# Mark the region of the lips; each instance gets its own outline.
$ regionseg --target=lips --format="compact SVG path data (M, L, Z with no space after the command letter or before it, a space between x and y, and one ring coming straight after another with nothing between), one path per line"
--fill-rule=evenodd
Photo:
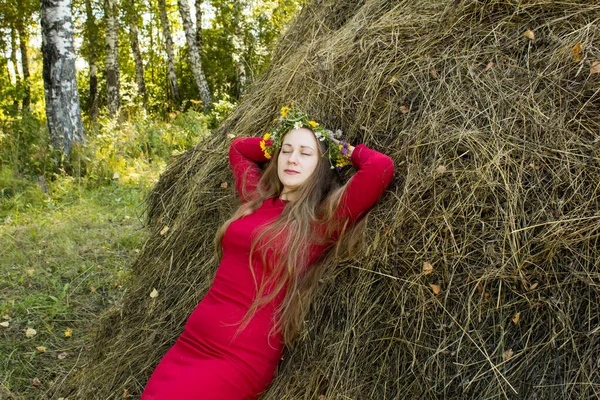
M299 172L294 170L285 169L284 171L286 174L293 175L299 174Z

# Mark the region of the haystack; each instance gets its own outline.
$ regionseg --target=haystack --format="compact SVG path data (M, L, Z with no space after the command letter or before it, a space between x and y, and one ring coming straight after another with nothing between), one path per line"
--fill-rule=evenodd
M293 100L328 127L341 127L353 143L363 143L394 157L398 178L368 217L366 252L353 260L338 260L321 285L308 316L307 327L295 345L286 351L276 378L263 399L353 399L440 398L589 399L600 395L600 64L600 6L597 1L512 0L312 0L281 39L271 66L219 130L192 150L178 157L161 177L148 202L148 240L134 266L122 306L106 314L89 362L69 380L75 388L68 398L87 399L121 398L125 389L133 395L140 394L153 368L182 331L185 321L210 285L217 265L213 242L216 229L231 214L237 202L226 158L230 136L262 135L281 106Z

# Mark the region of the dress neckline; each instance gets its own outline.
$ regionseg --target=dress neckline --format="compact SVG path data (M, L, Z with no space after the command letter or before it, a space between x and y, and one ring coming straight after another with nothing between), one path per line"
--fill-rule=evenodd
M277 204L281 204L285 205L289 203L291 201L287 200L284 200L276 196L272 198L274 203Z

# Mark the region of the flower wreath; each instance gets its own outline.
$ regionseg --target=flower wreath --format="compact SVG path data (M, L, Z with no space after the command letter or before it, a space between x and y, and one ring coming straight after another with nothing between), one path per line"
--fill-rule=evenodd
M342 131L339 129L334 132L328 129L323 128L319 123L309 119L307 115L294 107L293 101L290 106L285 106L281 109L280 116L274 120L274 124L270 131L264 135L259 145L263 151L266 158L271 159L276 149L281 148L283 136L292 129L308 128L314 133L317 140L324 143L326 148L325 152L329 159L332 168L341 171L344 166L351 165L349 149L349 144L345 141L341 141Z

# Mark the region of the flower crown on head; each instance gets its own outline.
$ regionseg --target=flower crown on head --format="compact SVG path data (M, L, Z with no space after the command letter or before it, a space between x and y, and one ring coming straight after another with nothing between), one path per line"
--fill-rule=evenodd
M334 132L324 128L319 123L309 119L307 115L295 108L293 101L289 106L285 106L281 109L280 116L274 120L274 124L270 131L264 135L259 145L263 151L266 158L271 159L276 149L281 148L283 136L292 129L299 129L303 127L310 129L315 135L318 141L322 142L326 148L325 152L329 159L332 168L341 171L344 166L351 165L349 148L349 144L345 141L341 141L342 131L339 129Z

